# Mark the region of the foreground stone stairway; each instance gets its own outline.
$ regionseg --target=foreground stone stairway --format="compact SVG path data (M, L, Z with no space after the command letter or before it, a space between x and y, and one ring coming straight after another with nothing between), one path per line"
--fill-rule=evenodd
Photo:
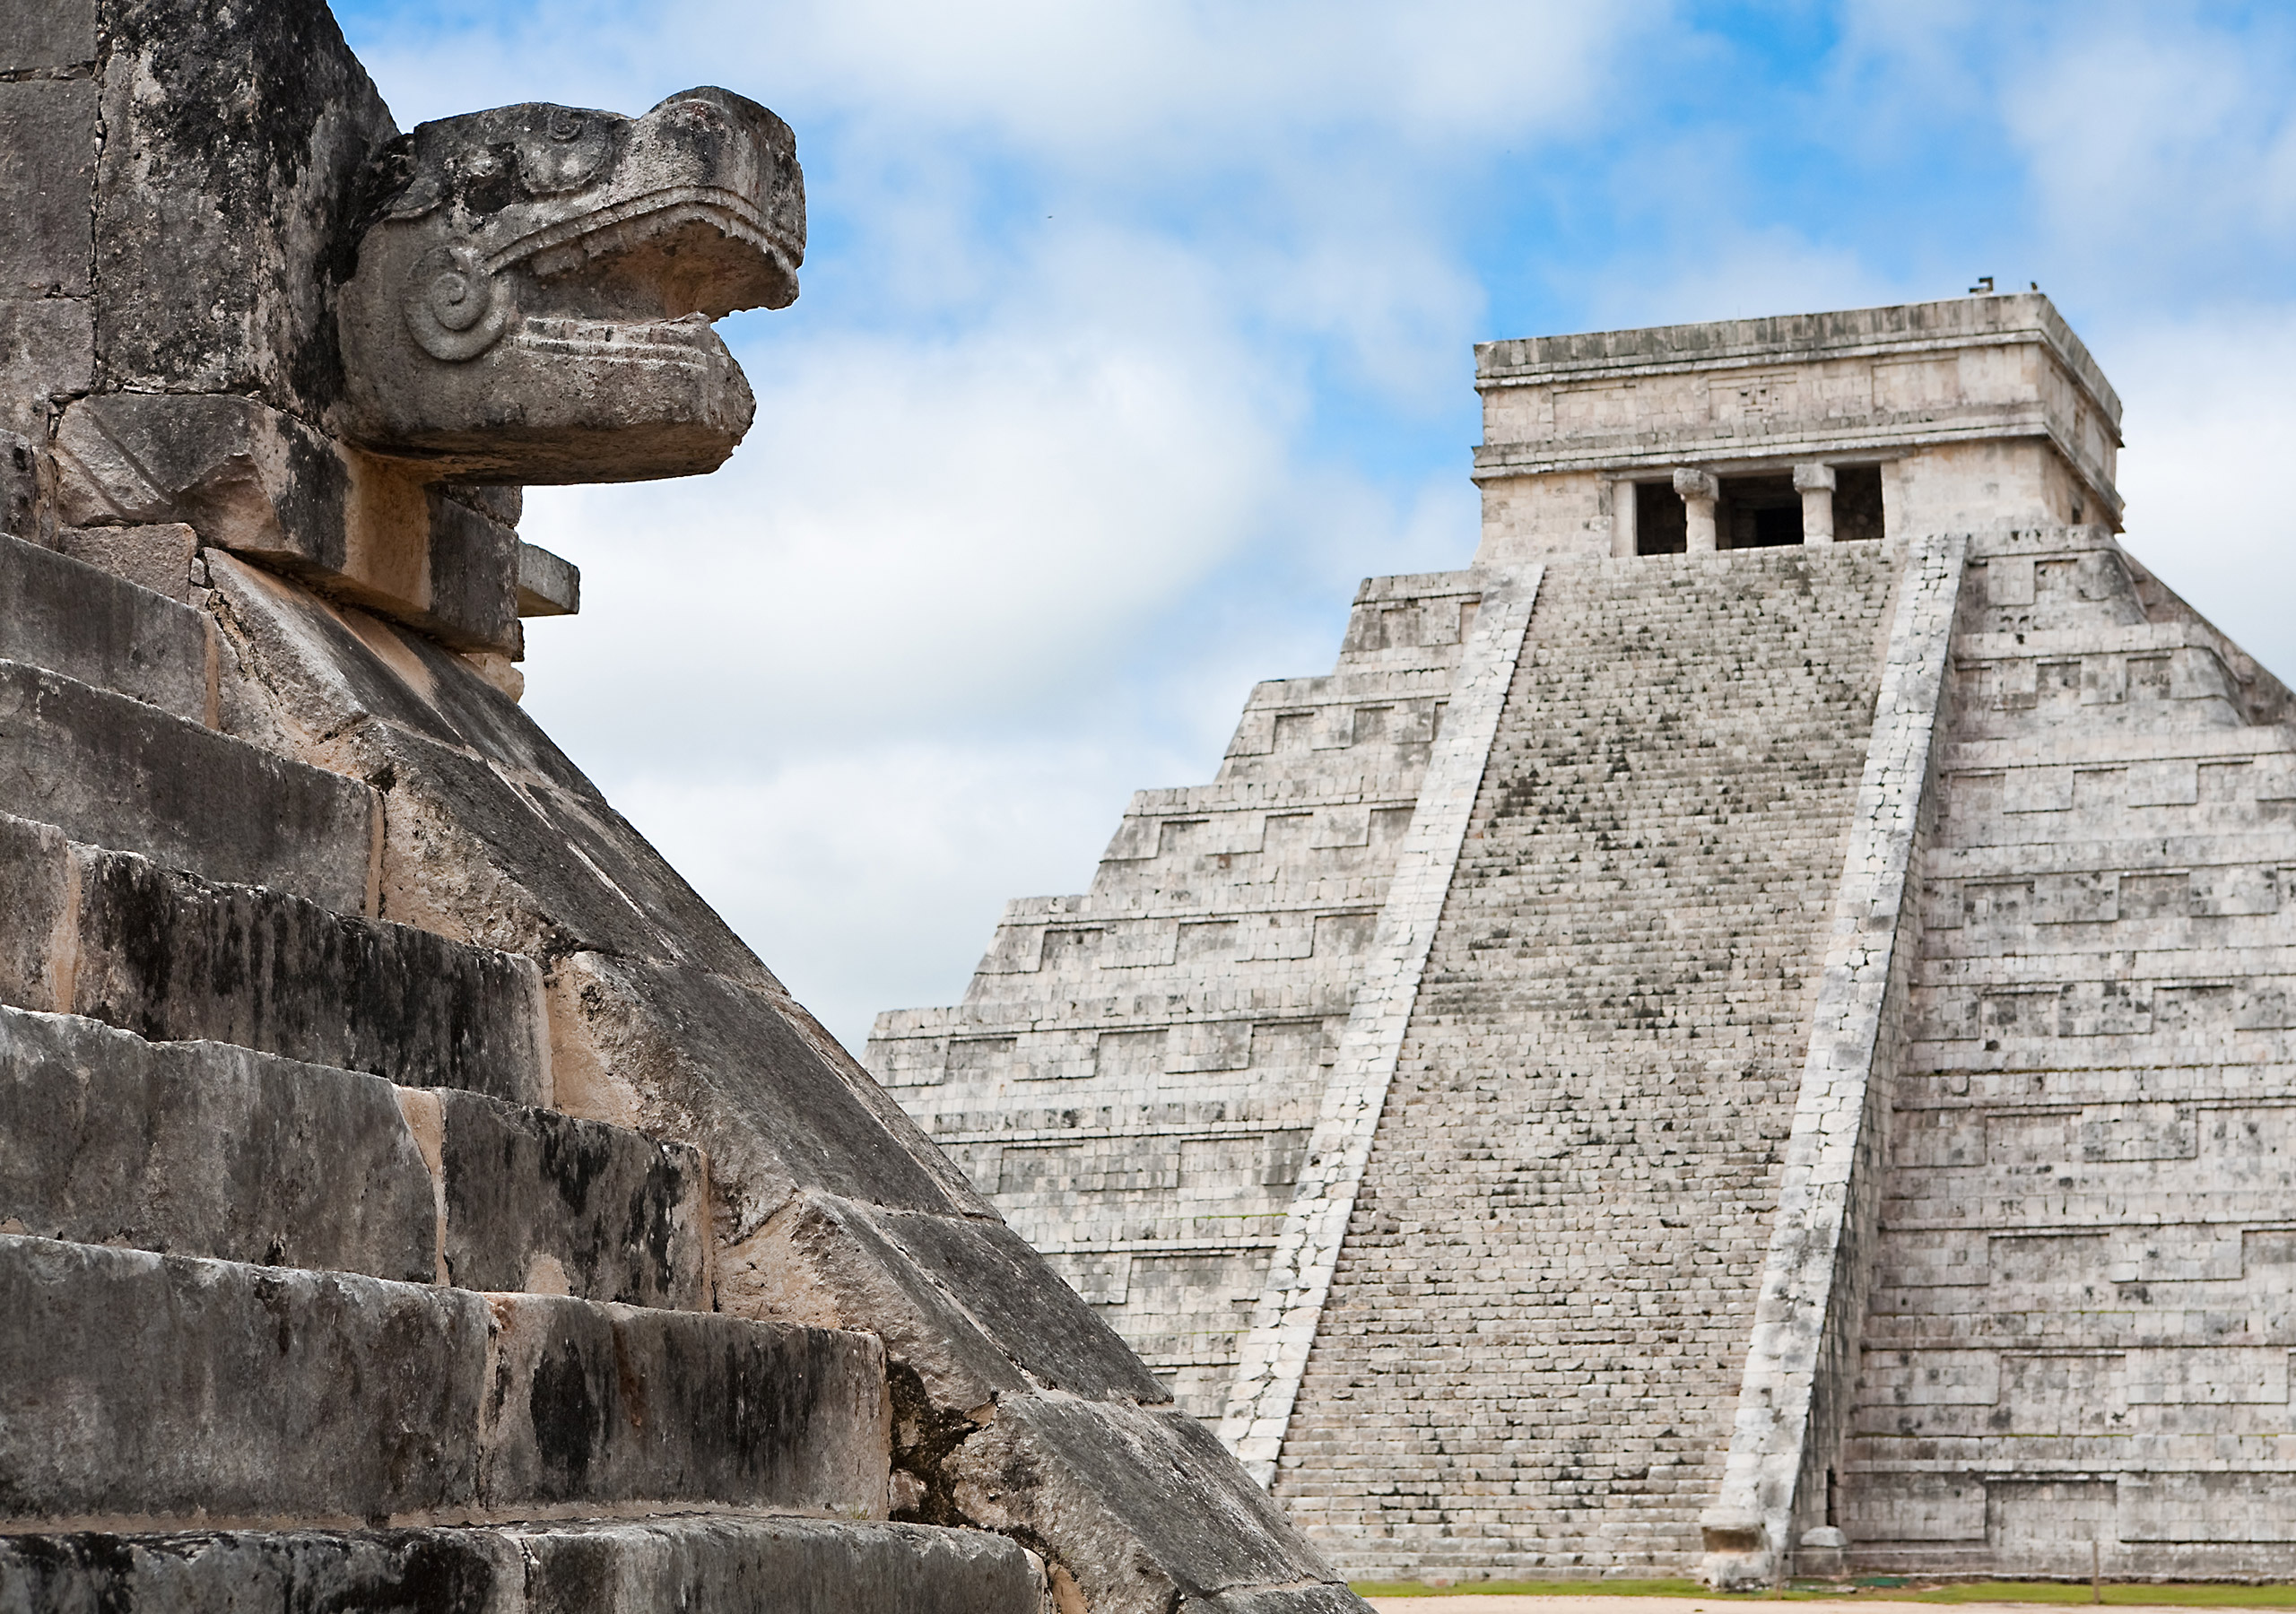
M518 706L526 620L579 612L579 572L520 536L524 487L706 474L753 421L754 397L711 321L796 297L806 230L795 133L770 109L725 86L694 85L638 116L526 101L400 128L322 0L0 0L0 164L22 259L0 299L10 343L0 409L0 998L9 1131L0 1136L0 1614L21 1609L1036 1609L1046 1596L1067 1614L1327 1614L1362 1607L1245 1472Z
M696 1148L556 1110L543 974L533 959L378 918L383 803L371 786L214 731L225 696L209 616L42 548L0 539L0 1601L11 1609L414 1606L427 1609L901 1608L1035 1611L1043 1574L1020 1545L995 1534L891 1522L887 1357L875 1335L716 1312L709 1167Z

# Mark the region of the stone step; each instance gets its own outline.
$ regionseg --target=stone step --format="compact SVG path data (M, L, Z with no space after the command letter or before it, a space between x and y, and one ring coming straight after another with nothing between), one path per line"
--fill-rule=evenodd
M706 1170L698 1151L610 1125L451 1090L430 1092L216 1043L151 1043L86 1019L0 1009L0 1230L184 1256L344 1271L410 1283L447 1282L466 1289L568 1293L585 1299L694 1310L709 1307Z
M0 814L0 893L13 898L0 915L0 1003L91 1017L156 1041L222 1041L315 1063L381 1075L406 1086L467 1089L528 1106L552 1102L541 970L529 958L453 941L413 927L341 914L321 904L258 886L214 882L132 854L70 844L56 829Z
M215 642L205 614L85 562L15 538L0 537L0 658L44 668L86 684L138 699L191 722L213 726L218 701Z
M884 1515L890 1480L883 1349L874 1336L704 1313L611 1306L558 1297L478 1293L338 1273L170 1256L18 1236L0 1239L0 1535L30 1529L161 1529L489 1522L712 1506L868 1518Z
M74 1614L91 1609L130 1614L289 1614L289 1610L417 1609L424 1614L648 1614L667 1608L691 1614L1041 1614L1044 1581L1020 1544L993 1532L890 1523L731 1514L683 1515L629 1521L381 1531L291 1531L163 1535L22 1535L0 1539L0 1606L15 1614Z
M275 755L144 702L31 664L0 659L0 811L56 826L74 839L144 855L161 864L216 880L273 887L346 914L373 912L381 811L374 792L357 781Z

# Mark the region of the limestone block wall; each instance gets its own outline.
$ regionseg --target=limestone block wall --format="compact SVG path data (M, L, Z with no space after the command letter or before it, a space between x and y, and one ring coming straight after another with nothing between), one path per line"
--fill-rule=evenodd
M1201 1417L1218 1419L1317 1115L1324 1085L1483 586L1478 573L1376 578L1359 592L1335 670L1327 676L1271 681L1255 689L1214 782L1135 794L1087 893L1012 902L961 1005L881 1014L865 1055L869 1067L1035 1246Z
M1855 1563L1904 1569L2086 1575L2093 1540L2107 1575L2286 1575L2296 1570L2296 1454L2288 1378L2296 1324L2296 1069L2292 1069L2296 927L2287 892L2296 861L2296 764L2287 692L2093 529L1978 538L1953 648L1935 837L1919 865L1925 925L1891 1131L1874 1288L1862 1341L1862 1375L1835 1493Z
M1699 1558L1698 1517L1718 1483L1808 1037L1815 982L1872 723L1900 546L1861 545L1549 562L1277 1468L1274 1494L1351 1575L1687 1571Z

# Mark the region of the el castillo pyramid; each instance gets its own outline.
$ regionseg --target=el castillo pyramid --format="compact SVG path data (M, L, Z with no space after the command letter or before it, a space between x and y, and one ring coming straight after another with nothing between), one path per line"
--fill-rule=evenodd
M2289 690L2171 593L2119 540L2119 399L2044 296L1990 294L1910 306L1496 343L1481 347L1483 539L1466 569L1367 581L1330 673L1258 685L1213 783L1137 794L1086 893L1010 903L961 1003L880 1017L868 1063L990 1200L1252 1470L1310 1538L1357 1578L1700 1574L1724 1586L1839 1571L2260 1579L2296 1575L2296 748Z
M794 133L757 101L709 86L639 115L525 103L399 129L319 0L0 0L0 1610L9 1614L1344 1614L1364 1608L1204 1425L1191 1417L518 707L521 619L578 607L575 568L518 536L522 484L707 473L751 426L752 394L712 320L796 299L806 221Z

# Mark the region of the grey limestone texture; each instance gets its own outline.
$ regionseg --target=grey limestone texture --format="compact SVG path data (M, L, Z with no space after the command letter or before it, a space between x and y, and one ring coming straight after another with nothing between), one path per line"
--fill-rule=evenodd
M2099 530L2057 529L1975 536L1940 720L1938 812L1915 891L1923 918L1881 1180L1878 1241L1840 1468L1841 1520L1857 1562L1944 1569L2001 1560L2036 1573L2083 1573L2094 1541L2108 1574L2285 1576L2296 1562L2296 1480L2285 1459L2289 1169L2282 1122L2290 1100L2286 882L2296 792L2288 693Z
M4 1009L0 1011L0 1219L7 1230L86 1245L121 1245L164 1253L354 1272L414 1283L434 1276L438 1235L434 1180L387 1081L306 1066L229 1046L152 1044L80 1019Z
M318 0L0 0L0 184L23 223L0 248L0 1610L411 1606L443 1610L751 1608L1146 1614L1361 1607L1263 1490L517 705L521 617L577 611L579 574L518 536L522 483L707 472L748 429L752 398L712 320L793 300L804 247L804 193L790 129L755 101L714 87L680 92L642 116L529 103L398 131ZM1431 729L1441 681L1403 672L1396 767L1413 767L1409 723Z
M50 669L85 683L125 694L174 715L212 725L217 717L217 662L213 629L204 615L170 600L159 599L149 586L121 586L115 579L116 569L89 564L13 538L0 537L8 558L0 577L0 658Z
M633 480L713 470L745 433L754 410L746 382L709 322L738 308L784 308L796 299L804 242L804 188L790 128L765 108L718 88L674 95L637 120L593 110L528 103L428 123L377 152L363 177L357 267L343 288L340 319L346 363L341 421L348 437L380 452L420 452L434 468L479 480L566 481ZM501 407L505 394L526 401L515 413Z
M785 1614L874 1614L896 1609L918 1614L1040 1614L1040 1575L1027 1551L1003 1537L886 1523L831 1524L804 1518L672 1515L639 1523L411 1528L368 1532L304 1531L132 1536L91 1532L57 1538L0 1538L0 1587L7 1588L9 1614L77 1614L94 1607L171 1614L222 1614L324 1608L456 1610L482 1614L648 1614L666 1605L699 1614L742 1614L763 1607Z
M867 1336L694 1312L619 1306L547 1296L483 1296L461 1289L0 1237L0 1289L13 1326L1 1337L0 1512L13 1529L169 1522L350 1523L541 1516L567 1505L607 1515L631 1504L721 1504L859 1517L881 1512L886 1485L882 1349Z
M20 662L0 660L0 811L55 826L84 841L135 852L214 880L270 886L341 913L370 911L378 810L374 792L362 784L176 717L137 699Z
M1724 1479L1717 1503L1701 1517L1708 1579L1725 1584L1766 1578L1766 1544L1839 1528L1821 1509L1829 1492L1822 1455L1839 1447L1848 1389L1850 1344L1868 1288L1879 1182L1880 1115L1900 1036L1914 907L1904 900L1915 839L1933 803L1935 721L1968 545L1959 534L1920 541L1901 576L1864 770L1844 853L1793 1123ZM1827 1566L1842 1567L1839 1540Z
M60 528L56 534L57 551L174 600L188 603L199 544L196 530L186 523L170 522L132 525Z
M511 1106L473 1094L449 1090L400 1099L414 1120L423 1098L439 1106L439 1258L457 1286L500 1292L537 1289L543 1275L563 1279L567 1292L579 1297L676 1309L711 1309L706 1161L695 1149L552 1110Z
M1278 1464L1275 1494L1355 1566L1429 1573L1676 1564L1698 1548L1697 1513L1716 1488L1797 1089L1822 922L1831 907L1881 670L1878 646L1900 557L1871 546L1549 563Z
M1465 845L1472 811L1519 660L1543 571L1535 567L1522 577L1492 573L1458 666L1444 732L1438 739L1381 915L1366 956L1319 1115L1224 1409L1222 1434L1263 1485L1271 1481L1358 1197L1446 900Z
M2296 1572L2296 1475L2288 1471L2286 1064L2285 899L2296 779L2289 691L2184 604L2118 541L2118 398L2046 298L2022 295L1483 345L1484 537L1471 571L1366 583L1333 678L1261 685L1214 785L1138 795L1087 895L1011 904L961 1004L880 1016L871 1066L1265 1484L1307 1535L1359 1577L1678 1574L1749 1587L1798 1570L2086 1575L2278 1578ZM1353 749L1393 731L1366 655L1444 707L1429 750L1362 777L1361 838L1337 828ZM1265 1026L1305 989L1325 1030L1314 1062L1263 1059ZM1360 906L1361 944L1343 955L1283 911L1295 890ZM1432 587L1477 603L1481 632L1428 632ZM1256 1151L1210 1145L1247 1129L1286 1141L1280 1196ZM1313 808L1300 835L1276 837L1278 800Z
M153 1043L79 1017L0 1009L0 1229L73 1242L505 1292L529 1290L679 1309L710 1309L705 1167L697 1151L596 1123L463 1093L400 1089L375 1077L272 1056L224 1042Z
M74 853L70 875L78 895L70 949L71 992L51 1005L161 1040L222 1040L312 1063L380 1074L406 1086L463 1088L526 1104L549 1104L551 1088L541 970L526 957L458 944L416 928L349 916L258 887L222 885L167 869L136 855L86 849Z
M1698 480L1731 526L1729 506L1761 502L1767 478L1787 506L1802 503L1796 473L1825 471L1837 479L1825 504L1848 519L1828 524L1837 537L1872 536L1868 513L1851 510L1851 470L1873 481L1881 527L1902 536L2017 521L2029 525L2090 521L2118 526L2121 502L2114 482L2121 404L2092 357L2043 295L2031 292L1878 308L1483 343L1477 348L1477 385L1484 404L1484 434L1473 473L1484 498L1484 555L1647 553L1653 534L1637 531L1648 494Z
M519 616L526 617L578 614L580 592L578 569L561 558L533 544L521 543L517 553L517 601Z

